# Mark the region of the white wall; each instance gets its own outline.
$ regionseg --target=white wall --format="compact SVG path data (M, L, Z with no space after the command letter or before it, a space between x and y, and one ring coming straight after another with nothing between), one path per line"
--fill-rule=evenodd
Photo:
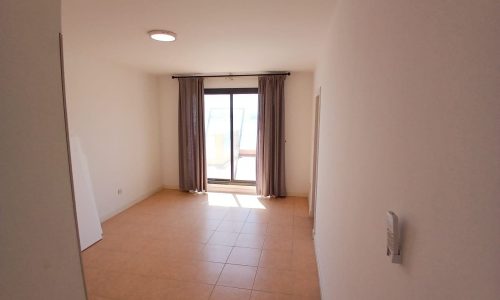
M179 175L178 136L178 82L169 76L159 76L160 113L161 127L160 135L162 176L163 186L169 189L179 189Z
M83 54L78 51L78 39L69 33L65 33L65 66L67 93L69 128L71 135L77 136L80 140L83 151L87 157L98 210L101 221L105 220L161 188L160 137L160 129L158 91L158 83L156 77L145 73ZM122 189L122 193L118 194L118 189Z
M60 1L28 1L6 0L0 2L0 121L0 299L62 299L86 299L80 261L78 241L71 187L62 90L58 35L60 31Z
M311 136L313 95L313 74L308 72L297 72L288 77L285 82L285 97L286 121L285 128L287 141L286 146L286 180L287 188L289 196L307 196L309 191L309 181L311 146L310 142ZM161 133L162 155L163 185L167 188L178 189L178 183L178 82L169 76L161 76L160 81L161 117L162 129ZM226 78L205 78L205 88L239 88L258 87L257 77L235 77L230 79Z
M285 124L286 146L285 160L287 193L291 196L299 196L308 197L310 186L310 172L312 149L312 113L314 100L313 97L313 73L307 72L295 72L285 80Z
M337 1L328 42L316 74L316 89L321 86L322 96L316 242L323 299L498 299L500 294L500 200L500 72L500 18L499 1L347 1ZM385 213L388 209L395 211L403 222L403 265L391 264L385 254Z

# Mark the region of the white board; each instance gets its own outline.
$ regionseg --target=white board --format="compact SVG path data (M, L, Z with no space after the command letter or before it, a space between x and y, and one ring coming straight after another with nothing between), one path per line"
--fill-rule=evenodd
M82 251L98 241L102 239L102 228L99 219L90 175L87 162L86 157L83 151L78 137L70 136L70 145L72 168L77 220L78 224L80 241L80 249Z

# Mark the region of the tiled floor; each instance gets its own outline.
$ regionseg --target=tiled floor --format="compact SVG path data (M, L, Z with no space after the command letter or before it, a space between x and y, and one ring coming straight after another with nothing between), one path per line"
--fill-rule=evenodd
M294 197L275 199L260 199L255 196L210 193L206 194L192 194L165 190L145 200L107 221L103 225L104 236L102 240L83 252L84 271L89 300L148 299L242 299L246 300L283 299L320 299L319 286L311 231L313 222L308 216L307 199Z

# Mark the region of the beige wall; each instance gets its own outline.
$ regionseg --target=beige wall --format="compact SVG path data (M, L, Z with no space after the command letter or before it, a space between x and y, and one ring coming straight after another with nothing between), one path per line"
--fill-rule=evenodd
M337 1L328 42L316 74L316 88L322 90L318 200L316 242L323 299L498 299L500 292L500 217L500 55L500 6L498 1L350 1ZM385 213L388 209L397 212L403 224L403 265L391 264L385 254Z
M70 134L79 138L83 151L87 158L98 211L101 221L105 220L161 188L160 135L158 88L156 77L142 72L95 58L78 51L78 37L65 30L65 65L69 126ZM119 189L123 190L121 194L117 193Z
M313 89L313 73L309 72L294 72L287 79L285 83L285 124L286 146L285 160L287 193L292 196L308 196L310 187L310 172L312 149L311 141L312 131Z
M0 121L0 230L0 299L76 299L85 299L85 294L80 262L79 249L70 181L59 57L58 35L60 31L60 1L27 1L7 0L0 2Z
M286 179L288 194L294 196L307 196L309 191L309 175L311 148L310 144L312 120L312 112L313 74L308 72L296 72L287 78L285 83L286 109L286 121L285 128L287 141L286 146ZM171 79L171 76L162 76L159 80L160 87L161 117L162 129L161 133L162 155L163 183L165 187L174 189L178 188L178 139L177 135L178 121L177 117L178 111L178 85L177 80ZM227 88L258 87L257 77L236 77L231 79L223 78L205 78L205 88Z
M158 78L159 83L161 131L160 130L161 160L163 187L171 189L179 189L178 146L178 82L170 77L165 75Z

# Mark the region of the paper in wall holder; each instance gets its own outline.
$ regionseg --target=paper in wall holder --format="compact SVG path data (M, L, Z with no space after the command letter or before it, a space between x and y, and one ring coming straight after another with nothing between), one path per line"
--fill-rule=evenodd
M387 254L390 258L392 263L401 264L400 236L399 227L398 217L393 211L388 211L387 214Z

